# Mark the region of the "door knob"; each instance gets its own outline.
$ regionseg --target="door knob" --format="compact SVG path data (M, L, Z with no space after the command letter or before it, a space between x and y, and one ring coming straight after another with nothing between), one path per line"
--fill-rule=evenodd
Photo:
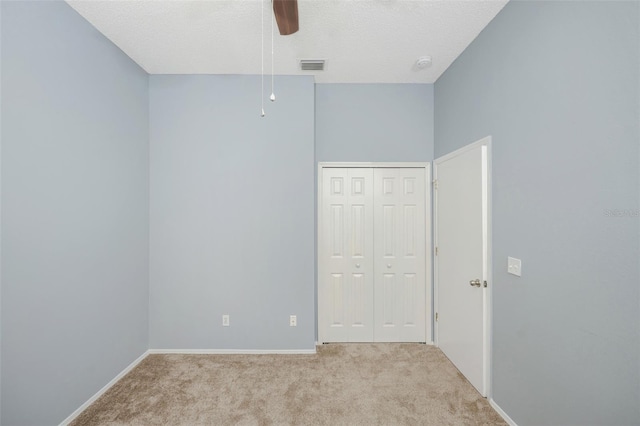
M476 280L471 280L470 283L471 286L480 287L482 285L480 279L474 279Z
M356 268L360 268L360 264L358 263L354 266L356 266Z
M387 268L391 268L393 266L391 264L387 264Z

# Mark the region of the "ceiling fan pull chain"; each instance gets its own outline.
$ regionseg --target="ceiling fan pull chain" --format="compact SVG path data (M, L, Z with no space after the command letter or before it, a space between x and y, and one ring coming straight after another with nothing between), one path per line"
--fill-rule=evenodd
M274 27L275 15L271 14L272 19L271 20L271 93L270 98L271 102L275 102L276 99L274 91Z
M261 0L261 117L265 117L264 102L264 0Z

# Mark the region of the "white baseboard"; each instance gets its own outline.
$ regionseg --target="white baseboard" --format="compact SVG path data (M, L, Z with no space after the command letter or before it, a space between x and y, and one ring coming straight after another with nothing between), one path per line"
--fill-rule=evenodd
M150 354L199 354L222 355L245 354L255 355L266 354L282 354L286 355L303 354L315 354L316 352L315 348L313 349L269 350L253 349L151 349L147 352Z
M61 422L59 426L67 426L87 408L93 403L117 382L140 363L140 362L146 358L149 352L146 351L128 366L81 406L70 415L66 419Z
M492 398L488 400L490 404L503 419L511 426L517 426L517 425L498 405Z

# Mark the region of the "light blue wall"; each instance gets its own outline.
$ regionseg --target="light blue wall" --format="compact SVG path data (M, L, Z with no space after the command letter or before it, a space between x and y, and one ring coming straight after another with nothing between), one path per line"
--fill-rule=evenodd
M2 204L2 193L1 189L2 187L1 180L2 172L1 168L2 160L1 162L2 142L2 113L1 115L2 105L2 63L2 7L0 7L0 242L2 237L2 222L1 218ZM2 385L1 387L2 379L1 369L2 361L2 328L1 326L2 312L1 308L2 304L2 267L1 244L0 245L0 424L2 420Z
M148 341L148 75L63 2L2 2L2 242L2 425L52 425L62 421L147 349Z
M403 161L416 162L431 161L433 157L434 112L433 107L433 85L423 84L317 84L316 89L316 161L383 162Z
M636 425L640 418L640 391L639 226L637 216L607 217L608 209L637 209L639 205L639 64L640 44L638 2L535 2L511 1L435 84L435 152L437 157L488 135L493 135L493 321L493 389L495 402L519 425ZM506 274L506 256L522 258L522 278Z
M260 80L258 76L150 76L150 139L151 147L150 248L150 347L186 349L313 349L314 345L314 85L312 77L276 77L278 101L265 105L267 116L260 119ZM231 326L222 328L222 314L230 314ZM289 327L290 314L298 315L298 327Z

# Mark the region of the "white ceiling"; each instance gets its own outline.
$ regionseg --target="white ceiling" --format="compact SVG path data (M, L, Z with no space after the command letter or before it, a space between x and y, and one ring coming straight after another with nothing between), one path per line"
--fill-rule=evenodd
M463 51L509 0L299 0L299 32L289 36L280 36L276 26L274 39L275 49L274 72L285 75L314 74L317 83L433 83ZM150 74L259 74L261 70L261 6L265 11L265 73L271 72L271 30L272 14L269 0L262 4L260 0L66 0L69 4ZM327 59L326 70L321 72L299 71L298 59ZM419 71L415 66L416 58L427 55L432 57L433 66Z

